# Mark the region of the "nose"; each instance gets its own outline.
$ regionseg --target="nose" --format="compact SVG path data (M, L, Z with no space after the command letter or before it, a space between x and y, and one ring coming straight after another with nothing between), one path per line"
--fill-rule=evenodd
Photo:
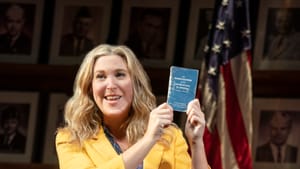
M116 89L116 79L113 77L109 76L108 78L107 76L107 80L106 78L107 82L106 89L108 90L112 90Z

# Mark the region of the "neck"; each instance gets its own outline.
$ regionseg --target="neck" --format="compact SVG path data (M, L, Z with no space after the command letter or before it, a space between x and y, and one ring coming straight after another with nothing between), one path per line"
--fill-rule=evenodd
M114 140L120 147L123 152L129 147L129 143L126 135L126 130L125 128L121 128L121 126L119 125L115 125L112 123L109 123L113 125L107 125L105 124L106 127L109 131L110 135L112 136Z
M109 131L112 136L116 139L119 140L117 139L121 139L126 138L126 129L121 127L121 125L119 125L116 123L104 123L104 124Z
M112 135L113 136L117 139L121 139L125 137L126 137L126 128L127 128L126 124L127 118L118 117L114 117L104 116L103 118L103 122L104 124Z

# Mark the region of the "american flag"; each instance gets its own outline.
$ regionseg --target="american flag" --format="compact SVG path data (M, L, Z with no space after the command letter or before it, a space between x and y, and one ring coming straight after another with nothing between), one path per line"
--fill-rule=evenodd
M207 130L205 131L204 140L208 161L212 169L252 169L251 147L252 135L252 91L251 58L251 38L249 12L249 4L248 0L216 0L214 18L209 35L208 45L204 49L207 54L205 57L205 66L202 66L201 77L199 88L201 101L207 120Z

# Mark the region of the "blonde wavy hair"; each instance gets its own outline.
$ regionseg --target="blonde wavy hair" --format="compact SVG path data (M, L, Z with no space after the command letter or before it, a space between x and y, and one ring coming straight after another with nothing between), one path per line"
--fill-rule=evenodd
M126 127L126 135L132 145L134 143L143 136L148 124L149 114L152 109L156 107L156 100L151 88L149 78L145 71L133 52L128 47L121 45L117 46L105 44L101 44L89 52L84 59L77 73L74 84L73 91L73 95L67 102L65 106L65 126L62 130L67 130L71 135L71 142L75 141L82 144L84 140L91 138L97 134L102 124L102 113L95 103L92 92L92 85L94 64L99 57L107 55L118 55L122 57L126 63L133 83L133 91L134 95L128 119L122 127Z

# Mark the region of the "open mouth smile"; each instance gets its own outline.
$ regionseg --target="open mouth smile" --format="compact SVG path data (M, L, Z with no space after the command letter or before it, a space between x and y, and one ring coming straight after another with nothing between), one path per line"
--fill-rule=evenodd
M117 100L121 98L121 96L106 96L104 97L106 100L113 101Z

